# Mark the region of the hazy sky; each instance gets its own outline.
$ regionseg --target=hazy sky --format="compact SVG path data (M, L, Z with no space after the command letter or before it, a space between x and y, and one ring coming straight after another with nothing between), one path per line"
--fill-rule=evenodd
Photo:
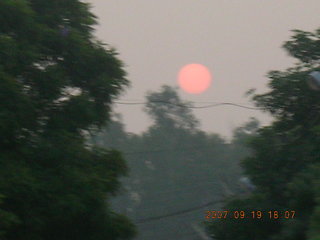
M182 99L197 102L231 102L248 105L253 105L243 94L251 88L256 88L258 93L268 91L266 73L271 70L283 70L293 65L294 59L289 57L281 47L284 41L288 41L292 34L289 30L298 29L309 31L313 31L320 26L320 0L160 0L86 0L92 4L92 11L99 17L99 24L96 34L98 38L116 48L119 53L119 57L125 64L131 86L119 99L143 101L147 91L158 91L162 85L177 86L176 78L179 69L187 63L199 63L208 67L213 74L213 84L205 93L198 95L191 95L178 90ZM231 130L247 121L251 117L255 117L265 124L269 123L271 118L259 111L245 109L229 106L194 110L194 114L201 122L201 128L209 132L215 132L225 136L230 136ZM148 117L142 110L142 105L119 106L114 109L122 114L127 131L138 133L146 129L151 123Z

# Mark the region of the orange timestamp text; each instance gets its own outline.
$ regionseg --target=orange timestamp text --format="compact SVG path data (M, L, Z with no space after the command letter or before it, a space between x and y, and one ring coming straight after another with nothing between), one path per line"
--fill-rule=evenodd
M223 211L206 211L205 219L210 219L267 219L275 219L273 220L280 219L291 219L295 218L296 214L296 211L289 210L283 211L272 210L268 211L262 211L258 210L250 211L245 211L241 210L237 211L232 211L227 210Z

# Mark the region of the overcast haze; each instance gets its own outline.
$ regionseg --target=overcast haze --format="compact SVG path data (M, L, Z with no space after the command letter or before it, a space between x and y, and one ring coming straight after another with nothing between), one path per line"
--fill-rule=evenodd
M231 102L247 105L253 105L243 94L251 88L256 88L258 93L267 92L267 72L271 70L283 70L294 65L294 59L289 57L281 47L284 41L288 41L292 34L289 30L298 29L309 31L313 31L320 26L320 0L169 0L137 0L131 1L107 0L88 0L92 5L92 10L99 19L96 34L98 38L116 48L128 74L128 78L131 82L131 86L119 99L143 101L147 91L158 91L162 85L177 86L176 77L179 70L183 65L190 63L199 63L208 67L213 75L213 83L207 91L199 95L191 95L179 90L179 94L182 99L197 102ZM194 114L201 122L201 129L226 136L230 136L232 129L247 121L251 117L256 117L265 125L272 119L259 111L243 109L231 106L220 107L194 110ZM138 133L146 129L152 122L142 110L142 105L119 105L114 109L123 115L123 120L127 131Z

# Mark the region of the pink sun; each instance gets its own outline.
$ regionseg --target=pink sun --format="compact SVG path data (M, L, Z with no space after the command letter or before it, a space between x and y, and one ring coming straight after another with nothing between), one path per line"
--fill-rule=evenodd
M211 83L211 75L209 69L204 66L200 64L194 64L188 64L181 68L178 74L178 81L180 88L184 90L185 92L193 94L199 94L203 92L208 89Z

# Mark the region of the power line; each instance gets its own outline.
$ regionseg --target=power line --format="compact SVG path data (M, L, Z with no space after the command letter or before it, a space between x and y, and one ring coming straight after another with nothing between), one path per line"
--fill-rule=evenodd
M212 104L201 106L194 106L183 104L174 103L169 101L159 100L154 100L149 102L159 103L162 103L170 105L172 105L184 108L196 109L200 109L216 107L226 105L228 105L243 108L253 110L262 110L262 108L254 107L247 106L235 103L227 102L212 102ZM146 105L148 102L128 102L118 101L114 101L114 103L124 105ZM189 102L192 103L198 103L196 102Z
M126 103L142 103L140 102L147 103L151 102L160 103L171 103L175 104L175 103L169 100L158 99L145 101L141 99L119 99L118 101ZM189 104L215 104L220 103L222 102L212 101L186 101L180 105ZM246 103L232 102L236 104L244 105Z
M159 220L165 218L181 215L187 213L204 208L205 207L219 203L221 203L225 200L215 200L199 206L186 209L178 211L163 215L152 217L145 218L137 220L135 223L138 224Z

